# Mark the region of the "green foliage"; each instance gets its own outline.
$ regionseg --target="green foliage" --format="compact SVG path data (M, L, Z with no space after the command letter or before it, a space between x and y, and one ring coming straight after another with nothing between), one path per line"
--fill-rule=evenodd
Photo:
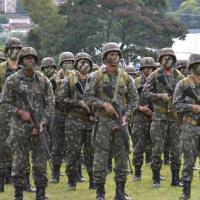
M172 38L184 38L187 30L175 19L166 15L160 11L160 8L166 7L168 1L155 1L159 4L154 4L154 1L140 1L140 2L133 0L68 0L64 5L60 7L58 12L56 7L52 5L52 0L40 0L36 1L30 0L23 0L24 5L33 21L35 24L28 37L28 43L38 49L41 56L56 56L63 51L71 51L75 53L81 51L85 51L91 54L95 61L99 61L99 57L97 54L101 49L103 43L111 41L117 42L121 44L121 48L124 52L126 58L134 52L135 54L139 53L147 47L155 49L173 45Z
M145 6L149 6L157 9L164 8L168 8L170 4L170 1L168 0L138 0L138 2L144 4Z
M0 14L0 24L4 24L8 23L9 20L8 19L3 13L1 16Z

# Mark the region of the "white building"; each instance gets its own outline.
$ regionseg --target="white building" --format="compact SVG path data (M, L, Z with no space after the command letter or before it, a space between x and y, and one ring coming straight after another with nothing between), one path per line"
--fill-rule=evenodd
M0 13L16 13L16 8L17 0L0 0Z

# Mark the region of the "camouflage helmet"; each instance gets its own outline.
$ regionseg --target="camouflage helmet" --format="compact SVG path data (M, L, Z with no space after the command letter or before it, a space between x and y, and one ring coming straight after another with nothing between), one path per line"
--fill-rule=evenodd
M176 64L176 68L179 69L183 67L187 67L187 60L177 60Z
M55 61L53 57L46 57L42 59L41 64L41 69L45 68L46 67L51 66L55 68L56 70L56 65Z
M107 43L103 46L101 58L103 62L104 61L107 54L108 53L112 51L117 51L119 54L120 60L122 57L122 53L120 49L120 48L117 43L109 42L111 43Z
M36 59L35 60L37 64L39 59L38 56L38 55L36 51L33 47L24 47L20 50L19 59L19 64L23 63L22 62L22 59L27 56L32 56Z
M73 61L74 63L75 59L74 54L70 52L62 52L59 56L58 62L58 66L60 67L64 61Z
M4 52L5 54L9 48L12 48L17 47L21 49L22 47L20 39L19 39L15 37L10 37L12 38L8 38L5 43L5 47Z
M87 59L88 60L90 64L90 69L91 67L90 72L92 70L93 62L90 55L84 52L80 52L76 54L75 58L75 62L74 66L76 69L79 60L82 59Z
M188 65L188 69L190 69L191 68L193 64L200 63L200 54L192 54L189 56Z
M5 61L6 60L5 55L3 52L0 52L0 60Z
M125 67L125 71L129 74L131 74L135 75L137 73L135 68L132 66L129 65Z
M139 68L140 71L144 69L145 68L152 68L156 69L157 67L155 61L152 57L145 57L141 59L140 62L140 70Z
M161 49L161 50L158 57L158 62L162 62L161 61L162 56L169 55L173 57L175 62L176 62L176 56L172 48L165 48Z

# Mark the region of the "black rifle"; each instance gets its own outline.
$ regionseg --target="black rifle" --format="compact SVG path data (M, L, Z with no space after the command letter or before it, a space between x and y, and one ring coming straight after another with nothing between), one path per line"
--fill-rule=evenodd
M172 97L173 95L173 90L170 86L167 79L166 78L163 72L159 74L161 75L158 76L158 80L164 85L167 90L167 94L168 92Z
M124 146L126 151L129 153L130 153L129 139L128 132L128 126L122 126L122 113L119 106L116 101L114 101L112 100L114 97L112 90L112 86L109 84L107 84L107 85L103 87L103 89L106 94L112 101L111 102L111 103L119 117L117 118L116 116L116 121L119 128L120 135L123 141ZM131 174L133 173L133 172L131 164L129 157L128 158L129 163Z
M39 134L39 136L41 143L45 150L49 165L52 172L53 172L53 166L51 160L51 154L49 149L48 144L46 140L44 132L41 132L40 129L40 123L39 121L36 113L28 96L27 92L26 92L22 90L18 91L17 93L23 101L28 108L28 110L31 116L34 127L36 128Z
M192 87L188 87L184 90L184 94L189 97L193 99L194 99L197 104L200 104L200 98L197 93L196 93Z

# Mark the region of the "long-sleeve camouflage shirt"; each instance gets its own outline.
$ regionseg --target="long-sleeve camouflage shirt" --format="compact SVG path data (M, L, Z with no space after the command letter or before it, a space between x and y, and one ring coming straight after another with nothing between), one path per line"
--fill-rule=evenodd
M200 121L200 117L199 114L195 114L192 110L192 104L199 104L195 101L196 100L190 97L192 96L188 96L187 92L186 92L189 87L190 92L195 92L199 97L200 93L200 84L195 83L192 78L192 76L188 76L190 77L185 78L179 82L176 86L176 87L173 99L173 106L175 110L183 115L183 120L187 120L185 119L188 118L198 121Z
M105 92L103 88L105 86L108 84L111 84L113 94L115 94L118 76L119 74L119 81L118 88L116 96L116 100L124 116L130 117L131 115L136 109L138 105L139 98L138 93L133 80L126 72L121 70L122 69L118 69L118 73L115 75L111 75L107 72L107 68L105 67L94 72L89 76L86 87L84 95L84 101L89 105L93 107L96 111L97 115L106 114L106 112L104 108L103 107L104 102L111 102L111 100ZM114 120L115 116L113 116Z
M170 76L166 75L163 68L162 67L151 73L146 82L143 89L143 98L149 99L152 100L153 104L154 112L154 119L159 120L164 120L175 121L177 120L176 113L172 108L172 99L168 102L162 100L157 98L157 94L162 93L169 93L169 95L173 96L174 90L176 85L180 80L184 78L182 74L177 70L173 69L172 73ZM166 80L167 84L165 82ZM162 80L164 79L165 81Z
M87 116L89 121L90 114L85 109L80 106L79 102L82 100L83 100L83 95L85 88L85 86L87 79L85 80L81 80L79 75L78 74L74 74L74 79L73 77L66 77L63 81L61 85L60 92L60 96L66 107L68 111L68 114L76 114L86 118L87 118ZM71 79L73 78L73 80Z
M39 72L35 72L33 76L29 77L24 74L23 70L19 70L19 71L12 75L7 78L3 87L1 100L0 102L7 112L11 113L12 119L12 126L18 127L19 126L24 124L21 119L17 114L17 110L20 109L28 111L27 104L26 106L19 94L19 91L25 91L28 95L30 100L39 120L43 119L43 120L47 121L51 119L54 113L54 108L55 102L53 92L48 79L40 73Z

